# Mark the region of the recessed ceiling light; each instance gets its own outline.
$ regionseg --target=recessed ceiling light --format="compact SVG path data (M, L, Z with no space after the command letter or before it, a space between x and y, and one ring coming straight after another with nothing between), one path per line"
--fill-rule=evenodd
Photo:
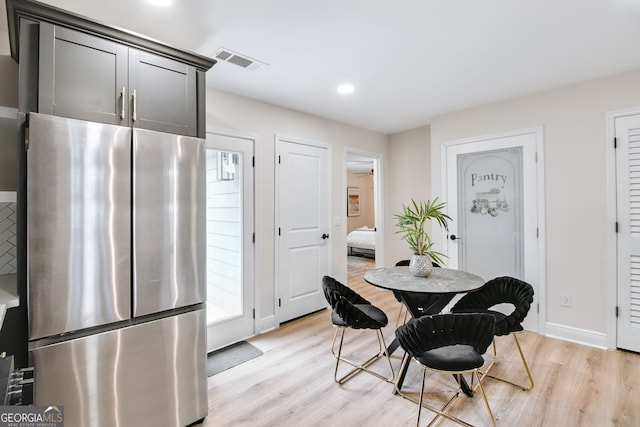
M337 92L342 95L346 95L350 94L354 92L354 86L350 84L342 84L337 87Z
M156 6L167 6L172 3L172 0L145 0L149 3Z

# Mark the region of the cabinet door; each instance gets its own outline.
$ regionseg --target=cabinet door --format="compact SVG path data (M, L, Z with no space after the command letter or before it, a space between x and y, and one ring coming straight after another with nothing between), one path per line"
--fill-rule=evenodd
M59 116L99 122L108 124L125 125L129 124L127 94L128 48L112 41L70 29L41 22L40 30L39 103L39 112Z
M197 136L197 94L196 71L195 67L157 55L130 48L129 67L130 94L132 98L132 123L134 127L189 136Z

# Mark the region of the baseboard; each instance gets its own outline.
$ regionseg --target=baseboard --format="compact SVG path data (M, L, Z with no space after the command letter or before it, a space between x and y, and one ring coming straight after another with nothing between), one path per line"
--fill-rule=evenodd
M604 349L608 349L607 342L608 338L606 334L598 332L552 323L547 323L545 331L546 336L593 347Z
M259 334L267 332L271 330L275 329L275 317L276 316L272 315L259 319L258 322L257 320L255 325L256 329L256 334Z

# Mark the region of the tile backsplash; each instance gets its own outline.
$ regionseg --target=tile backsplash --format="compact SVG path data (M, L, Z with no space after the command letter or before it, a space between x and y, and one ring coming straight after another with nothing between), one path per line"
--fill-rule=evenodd
M0 203L0 275L13 274L17 272L16 247L16 203L12 202Z

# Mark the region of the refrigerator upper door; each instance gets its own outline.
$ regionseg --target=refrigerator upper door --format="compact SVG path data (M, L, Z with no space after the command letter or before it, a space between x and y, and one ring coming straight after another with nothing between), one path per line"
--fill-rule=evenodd
M130 216L131 204L131 130L124 127L94 123L33 113L29 113L28 173L27 178L28 289L29 339L35 339L118 321L130 318L131 302L130 284L131 270Z
M134 233L134 316L139 316L202 302L206 299L205 267L206 216L205 148L203 139L162 133L134 128L133 134L134 152L134 192L133 221Z

